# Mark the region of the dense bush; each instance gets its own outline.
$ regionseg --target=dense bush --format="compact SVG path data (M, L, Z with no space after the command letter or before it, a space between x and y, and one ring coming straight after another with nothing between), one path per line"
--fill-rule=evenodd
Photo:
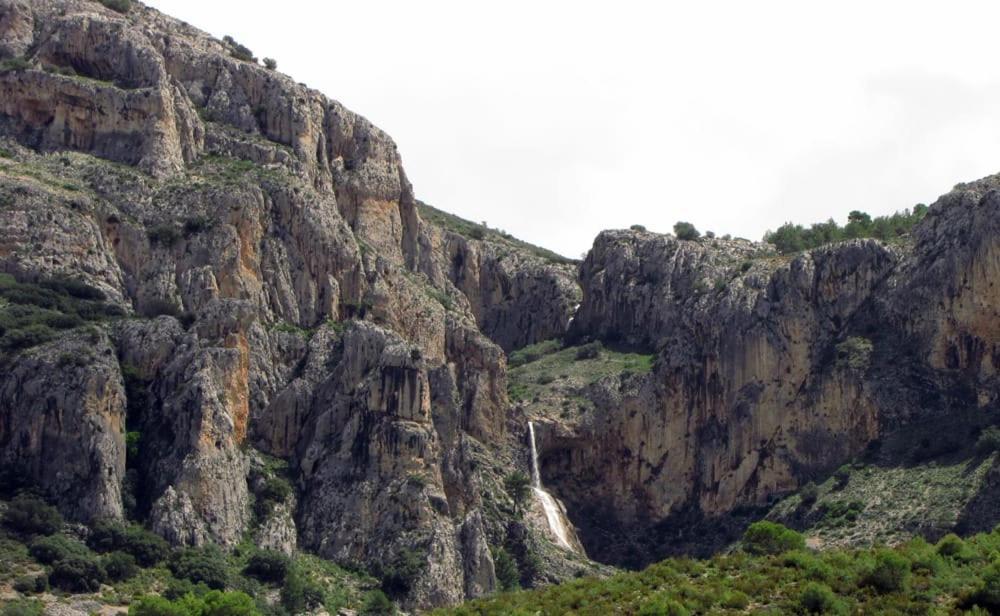
M976 450L981 455L987 455L1000 450L1000 427L996 426L989 426L982 431L976 442Z
M63 535L42 536L33 540L29 546L29 554L40 563L49 565L73 555L80 556L87 556L90 552L85 545Z
M129 609L129 616L260 616L260 611L250 596L241 592L210 591L200 596L188 594L173 600L153 595L144 596L133 602Z
M513 590L520 586L520 579L521 575L519 571L515 560L503 547L494 549L492 554L495 568L496 577L502 591Z
M168 556L170 552L169 544L161 537L137 525L126 526L114 521L102 520L95 523L88 538L88 545L97 552L121 551L133 556L139 565L146 567L154 566Z
M270 476L263 481L260 488L256 494L256 501L255 505L258 516L262 518L270 514L276 504L285 503L292 493L292 488L290 484L286 479L276 476Z
M659 596L655 596L643 603L638 612L638 616L688 616L690 612L680 603L675 600L665 597Z
M194 583L203 583L212 589L223 590L230 582L227 562L222 552L218 547L212 545L198 548L185 548L174 553L169 560L169 568L176 577L189 580Z
M147 236L151 244L167 247L171 247L183 237L181 231L174 223L163 223L153 226L147 230Z
M960 557L966 550L966 546L964 541L959 537L953 533L949 533L940 539L936 547L938 554L945 557Z
M274 70L277 69L277 61L272 58L266 57L263 59L263 63L266 68L270 70Z
M912 209L873 219L867 214L856 210L851 212L848 217L848 224L842 228L832 219L822 223L817 223L808 228L788 222L774 231L768 231L764 236L764 241L773 244L780 253L789 254L818 247L830 243L850 239L871 237L883 240L887 240L907 234L926 214L927 206L919 204Z
M1000 565L994 564L987 568L973 593L966 599L962 602L964 607L978 606L983 609L988 610L990 614L1000 614Z
M13 585L13 589L23 594L42 593L49 589L48 575L43 573L38 575L21 577L16 580Z
M298 614L318 608L325 603L325 591L318 583L307 575L298 566L292 566L287 573L280 595L282 605L286 611L292 614Z
M576 350L575 357L578 360L582 360L595 359L599 358L603 350L603 346L600 341L596 341L581 346Z
M250 49L234 40L233 37L227 35L223 37L223 41L230 47L230 53L233 57L246 62L256 62L256 59Z
M907 586L910 575L910 562L906 557L895 551L885 549L877 551L874 566L863 578L862 583L873 588L879 592L886 593L903 591Z
M806 585L799 598L799 605L802 611L809 614L823 614L835 611L838 604L836 597L831 589L826 585L813 582Z
M244 570L245 574L263 582L280 583L284 581L290 565L290 560L286 555L276 551L268 550L259 550L251 556Z
M364 616L392 616L397 613L391 600L382 591L376 590L370 592L365 595L359 615Z
M871 341L865 338L854 336L846 339L836 345L837 364L850 370L857 372L862 372L868 367L873 349L873 345Z
M101 562L95 557L91 555L71 555L55 563L49 576L49 581L52 586L68 592L94 592L100 589L100 585L107 580L107 574Z
M800 499L803 505L812 505L818 498L818 488L814 482L810 481L799 490Z
M701 235L694 225L688 222L679 221L673 226L674 233L678 239L691 241L698 240Z
M640 232L646 232L647 228L643 225L639 224L634 224L630 226L630 230Z
M0 319L0 348L10 351L16 351L38 345L55 338L60 331L78 327L88 322L124 316L124 312L118 305L104 303L104 293L82 282L64 278L43 280L37 283L18 282L8 274L0 274L0 301Z
M401 597L407 594L416 580L422 572L426 565L425 555L417 549L405 547L398 550L395 556L388 564L381 567L376 572L381 579L381 589L391 597Z
M3 517L3 525L9 529L24 536L45 535L51 535L55 533L62 527L63 518L55 508L48 505L41 499L32 495L22 494L9 503L8 507Z
M834 476L835 481L834 486L837 490L842 489L849 483L852 470L850 466L846 464L840 467L835 471Z
M516 508L520 508L527 500L531 493L531 480L525 473L518 471L514 471L504 478L504 489L514 502Z
M752 554L777 554L787 551L805 548L804 537L799 533L780 524L763 520L751 524L743 535L743 549Z
M102 5L122 14L127 13L131 7L131 0L98 0Z
M139 569L136 562L136 558L130 554L121 551L117 551L106 555L103 559L103 565L109 579L113 581L120 581L129 579L133 577L138 573Z

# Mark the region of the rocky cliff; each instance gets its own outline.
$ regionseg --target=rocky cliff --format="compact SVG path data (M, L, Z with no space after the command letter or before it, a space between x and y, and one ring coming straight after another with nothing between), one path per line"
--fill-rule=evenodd
M123 15L93 1L1 1L0 6L0 136L0 271L7 273L0 407L0 457L72 517L81 521L134 515L175 544L234 544L258 526L326 557L379 570L404 550L416 554L420 571L407 580L404 601L414 607L452 603L496 588L491 551L506 541L506 529L519 520L501 482L523 455L520 427L510 433L503 350L563 334L579 295L570 266L493 236L476 239L422 219L392 139L358 115L285 76L237 56L234 47L137 3ZM251 460L261 454L289 460L298 498L294 520L254 520ZM71 293L53 296L54 281L72 281ZM126 460L129 438L135 442L135 458Z
M732 512L763 505L811 480L826 477L841 464L869 452L902 426L931 423L943 431L961 430L971 442L980 426L994 422L1000 393L997 318L1000 300L995 288L1000 268L997 218L1000 213L1000 177L959 186L934 204L911 238L888 245L874 240L853 240L787 258L775 255L767 245L712 239L693 242L642 232L604 232L580 268L584 297L569 337L592 338L656 353L653 371L640 381L605 383L597 408L570 421L555 420L545 439L545 470L590 540L589 550L634 565L672 550L681 528L702 528L707 518L726 526ZM720 527L717 541L678 541L681 549L711 549L727 539ZM631 541L654 527L658 541ZM964 417L974 410L972 425Z
M527 419L536 421L542 481L564 504L590 558L638 565L670 550L712 550L728 536L698 531L740 523L738 517L870 450L900 428L975 412L969 430L992 422L999 396L1000 178L960 186L937 202L911 236L890 244L858 239L790 257L777 256L769 245L741 240L686 241L642 231L604 231L581 265L417 202L393 141L371 123L321 94L245 57L239 48L134 2L124 14L90 0L0 0L0 458L6 491L29 484L78 521L135 518L177 545L235 544L248 535L279 550L303 549L395 579L401 602L415 608L454 603L499 588L494 558L502 547L519 561L524 583L541 583L600 569L578 553L557 548L537 503L518 503L511 476L529 470ZM272 460L280 460L294 492L264 515L253 505L274 473ZM556 337L572 346L555 352Z

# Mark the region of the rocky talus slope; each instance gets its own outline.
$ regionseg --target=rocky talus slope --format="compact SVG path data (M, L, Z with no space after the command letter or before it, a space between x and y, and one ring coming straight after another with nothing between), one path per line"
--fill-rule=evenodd
M537 584L601 569L582 555L555 547L537 503L516 503L508 481L516 470L528 474L527 420L535 421L542 483L564 503L589 558L635 566L672 551L710 551L729 540L726 531L812 479L818 481L916 424L974 434L993 421L1000 393L1000 178L961 185L938 201L912 235L892 244L860 239L782 258L768 244L718 239L687 241L643 231L604 231L580 265L417 202L392 139L366 120L293 79L240 57L239 49L135 2L124 14L90 0L0 0L0 460L4 490L32 485L75 521L134 518L177 545L235 545L245 538L282 551L304 550L380 574L414 564L399 600L410 609L455 603L496 591L499 548L519 562L523 584ZM282 460L294 492L261 520L254 507L275 459ZM990 503L991 479L975 503ZM977 510L978 530L990 515Z

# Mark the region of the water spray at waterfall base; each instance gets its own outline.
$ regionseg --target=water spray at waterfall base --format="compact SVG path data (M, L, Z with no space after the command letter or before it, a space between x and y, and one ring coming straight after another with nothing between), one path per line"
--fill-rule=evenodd
M556 539L559 546L569 550L575 551L569 539L569 532L563 521L564 516L556 499L543 488L541 482L537 450L533 422L528 421L530 441L531 457L531 471L532 491L541 504L549 527Z

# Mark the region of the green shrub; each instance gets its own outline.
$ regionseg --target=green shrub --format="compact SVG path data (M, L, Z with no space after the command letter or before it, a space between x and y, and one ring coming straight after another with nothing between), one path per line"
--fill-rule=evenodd
M130 10L131 6L131 0L98 0L102 5L115 11L124 14Z
M799 606L804 613L815 614L822 614L831 612L836 610L838 603L837 599L832 590L828 586L811 581L804 589L799 598Z
M290 484L286 479L276 476L271 476L264 481L260 489L256 495L256 508L259 517L266 517L273 509L276 504L285 503L292 493L292 488Z
M73 555L78 556L85 556L90 552L85 545L77 541L62 535L54 535L40 537L33 540L29 546L29 552L34 559L40 563L49 565Z
M122 551L134 557L138 564L144 567L152 567L167 557L170 552L170 546L163 538L137 525L125 526L115 521L101 520L93 524L88 540L88 545L97 552Z
M418 550L413 548L400 548L395 556L387 565L383 565L377 573L381 579L381 589L391 597L402 597L408 593L426 565L425 555Z
M392 602L384 592L377 590L366 593L359 614L362 616L391 616L397 613Z
M163 223L153 226L147 230L147 236L151 244L166 247L171 247L183 237L181 232L175 224L171 223Z
M24 536L43 535L52 535L62 528L63 518L55 508L48 505L38 497L27 495L20 495L10 502L3 518L3 525L9 529Z
M0 616L42 616L44 613L44 603L35 599L20 599L11 601L0 607Z
M30 61L23 57L15 57L0 61L0 73L11 71L21 71L30 69L31 65Z
M42 593L49 589L48 576L43 573L35 576L24 576L17 579L13 585L13 589L23 594Z
M844 464L835 471L834 476L835 482L834 487L837 489L843 489L849 482L851 474L851 470L850 465Z
M520 579L521 575L518 569L515 559L504 549L501 547L493 550L493 557L496 575L501 590L507 591L516 589L520 587Z
M865 337L853 336L837 344L835 348L837 356L837 364L850 370L856 372L862 372L868 367L873 349L873 343Z
M576 350L575 357L576 360L583 360L596 359L600 357L603 350L602 342L596 341L581 346Z
M974 591L968 598L962 601L962 607L968 608L972 606L977 606L983 609L988 610L990 614L996 614L1000 613L1000 565L994 564L986 569L983 573L981 578L978 582Z
M181 549L172 554L169 563L170 570L176 577L189 580L194 583L203 583L212 589L223 590L229 583L229 576L227 563L224 555L218 547L211 545L205 547Z
M674 233L679 240L695 241L699 239L701 235L694 225L688 222L679 221L673 226Z
M642 232L646 232L647 230L645 226L640 224L634 224L629 227L632 231Z
M516 471L508 474L504 479L504 489L514 502L515 506L519 508L527 501L531 493L531 480L524 472Z
M153 595L143 596L133 602L129 609L129 616L262 616L251 596L241 592L224 592L213 590L199 596L188 594L173 600Z
M292 566L287 573L280 595L282 605L286 611L292 614L298 614L316 609L324 604L326 594L323 588L315 581L305 574L300 567Z
M254 553L250 558L244 570L245 574L263 582L280 583L284 581L290 565L290 560L285 554L270 550L261 550Z
M638 612L638 616L688 616L689 612L683 605L676 601L662 596L655 596L642 604Z
M273 58L265 57L263 61L264 66L269 70L273 70L277 69L277 62Z
M52 586L68 592L95 592L100 589L100 585L107 580L107 575L100 561L91 555L71 555L55 563L49 576L49 581Z
M976 445L976 451L981 455L987 455L1000 450L1000 427L996 426L990 426L983 430L977 440Z
M899 592L905 590L909 580L911 567L909 560L894 550L883 549L876 552L875 565L862 579L862 585L869 586L882 593Z
M738 590L736 591L726 591L723 596L720 605L725 608L730 609L742 610L749 606L750 600L746 594Z
M251 62L256 62L256 59L250 49L234 40L233 37L227 35L223 37L223 41L230 47L230 53L233 57L242 61Z
M804 505L811 505L817 501L819 492L818 488L814 482L810 481L801 488L799 493L801 502Z
M939 540L936 548L939 555L946 557L953 557L960 556L966 550L965 542L959 537L953 533L949 533Z
M134 556L124 552L119 551L112 552L103 558L103 565L109 579L113 581L120 581L127 580L135 576L139 570Z
M52 328L45 324L39 323L33 323L22 328L6 332L0 339L0 347L12 351L24 349L40 345L53 339L56 337L56 333Z
M799 533L780 524L763 520L751 524L743 535L743 549L751 554L777 554L791 550L803 549L805 545L804 537Z

